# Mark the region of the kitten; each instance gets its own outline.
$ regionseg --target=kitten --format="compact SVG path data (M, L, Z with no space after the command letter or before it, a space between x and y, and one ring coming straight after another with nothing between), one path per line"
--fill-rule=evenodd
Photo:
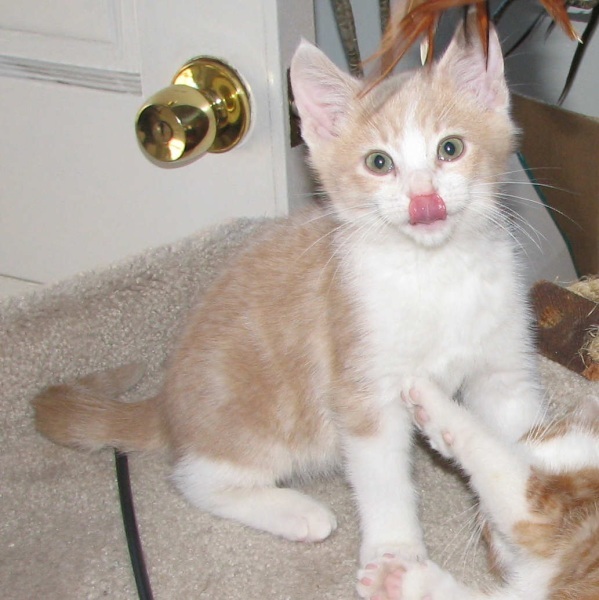
M599 429L597 403L590 401L588 409L531 430L519 444L508 444L496 436L468 411L455 403L433 384L420 381L403 395L415 422L436 450L457 462L470 478L471 485L479 498L481 512L486 521L485 530L494 564L502 573L505 583L494 591L484 592L468 588L431 561L409 562L389 556L363 570L359 590L361 597L382 600L595 600L599 597Z
M528 329L529 315L518 282L514 246L498 197L498 183L514 144L515 128L509 117L509 101L498 38L491 34L488 64L477 38L459 31L442 59L431 68L395 77L363 95L364 83L341 72L316 48L303 41L292 60L291 82L312 164L328 197L324 206L270 224L234 257L191 314L170 361L161 393L137 405L109 399L95 380L48 389L35 400L37 429L56 442L92 450L111 445L125 451L166 448L173 458L173 483L191 503L209 512L292 540L321 541L337 527L335 517L327 507L294 489L278 487L281 482L343 468L355 492L362 529L361 564L391 552L409 558L426 556L410 472L411 420L398 395L406 376L420 375L435 379L450 396L461 388L465 403L507 439L516 440L530 427L541 404ZM130 373L109 383L112 390L127 387Z

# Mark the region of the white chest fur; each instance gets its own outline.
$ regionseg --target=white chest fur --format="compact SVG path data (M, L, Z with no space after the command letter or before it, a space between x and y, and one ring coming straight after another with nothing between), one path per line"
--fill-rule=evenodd
M511 252L502 244L481 241L467 248L449 244L437 249L424 249L394 239L380 243L363 243L353 248L348 258L346 274L353 293L358 300L360 317L364 335L364 349L372 376L379 380L391 378L390 384L394 386L406 375L431 376L453 394L470 370L474 367L492 338L496 336L513 308L514 283Z

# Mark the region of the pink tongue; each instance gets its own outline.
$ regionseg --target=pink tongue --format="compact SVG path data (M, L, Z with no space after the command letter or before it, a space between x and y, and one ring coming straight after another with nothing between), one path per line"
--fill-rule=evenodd
M447 216L446 206L442 198L437 194L429 194L425 195L411 196L409 207L410 222L412 225L421 224L429 224L441 220L445 220Z

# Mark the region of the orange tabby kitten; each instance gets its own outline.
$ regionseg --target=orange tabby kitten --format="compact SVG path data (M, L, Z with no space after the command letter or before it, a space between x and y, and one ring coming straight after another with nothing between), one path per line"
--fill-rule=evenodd
M297 475L310 476L343 467L353 488L361 517L361 564L390 552L411 559L426 556L410 472L411 419L398 394L406 378L417 374L435 379L450 396L461 389L466 404L507 440L516 440L532 425L541 403L529 333L529 314L519 283L514 244L498 195L499 183L515 139L497 35L491 35L488 61L476 37L459 32L442 59L434 67L390 79L363 96L364 83L341 72L314 46L302 42L293 59L290 78L312 164L328 197L324 206L270 224L234 257L191 314L169 364L162 392L140 404L127 404L111 398L134 374L123 372L48 389L35 401L37 429L59 443L89 449L113 446L128 451L166 448L173 458L173 482L186 498L201 509L292 540L320 541L336 528L336 518L327 507L296 490L278 486Z
M599 404L592 400L578 412L565 418L531 430L519 444L508 444L498 438L468 411L451 400L437 387L427 381L419 381L409 386L403 396L417 426L421 429L433 448L457 462L468 476L480 502L480 510L486 522L485 531L490 547L493 566L503 574L504 584L493 591L483 592L468 588L431 561L407 561L390 556L369 565L362 571L359 591L362 597L378 600L597 600L599 594Z

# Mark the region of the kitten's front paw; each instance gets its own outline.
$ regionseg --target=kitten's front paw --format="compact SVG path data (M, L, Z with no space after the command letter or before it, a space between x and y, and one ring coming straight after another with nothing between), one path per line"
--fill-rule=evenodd
M448 427L448 423L451 412L456 407L452 399L448 397L443 391L430 381L424 380L413 380L409 382L401 393L402 399L406 405L416 425L427 437L432 448L448 458L453 456L452 446L454 442L454 437Z
M389 541L383 544L373 544L363 543L360 552L360 564L372 563L377 561L383 557L397 557L409 561L419 561L425 559L428 555L426 547L423 540L416 539L412 540L397 540Z
M382 593L385 578L393 571L405 564L412 563L418 563L425 559L427 555L426 547L421 543L390 545L367 549L363 548L361 552L362 564L366 565L359 570L357 590L361 597L373 600L385 600L386 596Z
M456 582L450 574L444 571L435 563L431 561L407 561L391 556L387 556L380 560L369 564L359 573L359 579L357 590L360 597L370 600L456 600L462 597L463 588Z
M386 593L385 585L388 578L397 571L403 571L404 561L391 554L386 554L379 559L371 562L358 571L358 576L357 591L360 597L369 600L390 600Z

